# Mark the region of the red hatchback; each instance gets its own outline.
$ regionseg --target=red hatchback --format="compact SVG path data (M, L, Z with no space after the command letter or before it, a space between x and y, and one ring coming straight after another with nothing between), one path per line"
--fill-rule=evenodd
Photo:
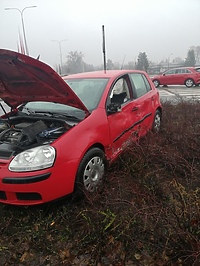
M155 87L159 87L159 85L184 85L188 87L191 87L195 85L199 85L200 83L200 73L197 68L193 67L183 67L179 68L176 68L165 71L163 74L154 76L152 79L153 83L154 83Z
M51 68L47 65L30 57L14 52L6 50L0 50L0 98L11 107L10 112L3 115L0 121L0 202L19 205L29 205L45 203L62 197L77 191L84 191L92 194L101 186L105 170L131 142L146 134L150 130L159 131L161 124L161 116L162 110L158 93L147 74L141 71L123 70L104 71L84 73L61 77Z

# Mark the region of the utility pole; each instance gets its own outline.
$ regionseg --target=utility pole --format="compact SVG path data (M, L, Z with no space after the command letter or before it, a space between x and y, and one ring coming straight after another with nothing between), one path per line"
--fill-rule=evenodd
M21 18L22 27L24 40L25 47L25 51L26 55L29 55L29 52L27 42L25 31L25 27L24 22L23 13L26 9L31 8L38 7L36 6L28 6L26 7L21 10L17 8L5 8L5 10L16 10L20 12Z
M58 43L59 47L60 62L60 69L59 67L60 76L62 73L63 63L62 58L62 54L61 43L65 41L69 41L67 39L61 40L60 41L56 40L51 40Z

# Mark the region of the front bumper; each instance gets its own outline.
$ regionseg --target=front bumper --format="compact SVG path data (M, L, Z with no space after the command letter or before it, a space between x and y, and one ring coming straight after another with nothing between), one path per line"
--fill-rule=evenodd
M9 171L6 166L0 167L0 202L3 203L15 205L26 205L24 206L32 205L41 204L55 200L72 193L74 189L74 184L76 173L77 165L77 161L69 161L58 166L54 166L50 168L39 171L32 172L18 173L14 173Z

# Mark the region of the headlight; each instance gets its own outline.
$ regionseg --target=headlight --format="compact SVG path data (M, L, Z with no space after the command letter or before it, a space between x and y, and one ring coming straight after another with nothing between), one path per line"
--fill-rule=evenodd
M52 166L55 160L55 154L56 154L55 150L52 146L46 145L45 146L41 146L30 149L23 152L14 157L9 166L9 170L15 172L23 172L39 170L48 168Z

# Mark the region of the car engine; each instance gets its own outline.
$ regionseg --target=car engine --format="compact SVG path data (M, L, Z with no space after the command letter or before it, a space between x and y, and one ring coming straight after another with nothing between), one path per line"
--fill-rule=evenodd
M68 124L65 120L59 119L47 118L39 119L28 117L12 117L8 119L0 119L0 157L3 158L6 151L10 151L12 154L16 154L24 150L40 145L44 144L51 143L62 135L70 129L73 125Z

